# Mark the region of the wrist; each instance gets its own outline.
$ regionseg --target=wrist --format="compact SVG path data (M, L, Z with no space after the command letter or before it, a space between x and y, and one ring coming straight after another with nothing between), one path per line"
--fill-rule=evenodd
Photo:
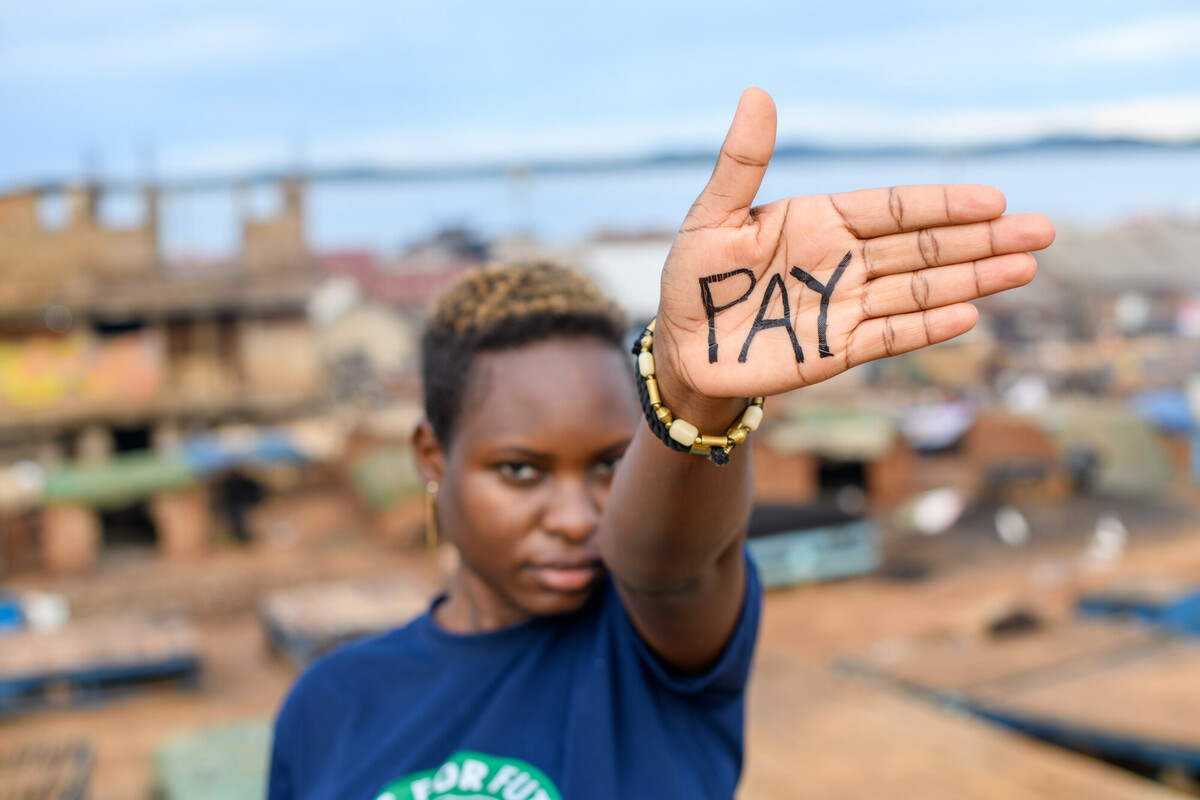
M725 430L746 408L746 398L721 398L704 395L692 388L680 375L671 357L656 357L658 384L663 403L678 417L683 418L694 424L703 431Z
M728 463L730 451L745 440L747 435L757 428L762 418L762 397L754 397L744 406L736 399L710 397L696 391L683 378L683 373L668 366L666 370L668 391L675 391L679 409L684 409L696 422L685 418L682 411L673 410L667 405L659 379L657 361L653 352L655 321L651 320L632 350L638 357L638 390L643 412L651 431L672 450L707 456L718 466ZM740 406L741 410L731 423L717 423L712 420L729 419L728 410ZM721 428L711 433L703 432L701 425L720 424Z

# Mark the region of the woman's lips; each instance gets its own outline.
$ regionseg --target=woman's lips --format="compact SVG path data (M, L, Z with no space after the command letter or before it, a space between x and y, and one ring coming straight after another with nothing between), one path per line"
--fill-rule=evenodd
M534 565L531 569L536 579L545 587L554 591L567 592L577 592L588 588L600 573L601 565L599 561L590 561L577 563L561 563Z

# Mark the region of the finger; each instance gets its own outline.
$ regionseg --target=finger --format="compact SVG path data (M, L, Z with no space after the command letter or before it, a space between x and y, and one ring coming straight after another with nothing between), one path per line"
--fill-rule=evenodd
M868 279L930 267L961 263L1012 253L1033 251L1045 248L1053 241L1054 231L1048 220L1040 214L1021 214L1002 217L991 221L922 230L879 237L864 242L863 251Z
M883 317L920 311L968 301L1028 284L1037 272L1037 261L1028 253L1015 253L967 263L919 270L909 273L886 276L867 282L861 296L861 307L865 318Z
M829 201L846 226L857 238L864 239L923 228L983 221L998 217L1005 212L1006 201L1002 193L994 187L968 184L918 185L865 190L828 195Z
M859 324L850 335L846 350L847 368L870 361L911 351L958 336L972 328L978 319L978 311L969 304L956 304L920 312L896 315L867 320Z
M762 89L750 88L743 93L708 184L693 205L683 229L725 226L740 226L746 223L773 151L776 131L776 113L773 100Z

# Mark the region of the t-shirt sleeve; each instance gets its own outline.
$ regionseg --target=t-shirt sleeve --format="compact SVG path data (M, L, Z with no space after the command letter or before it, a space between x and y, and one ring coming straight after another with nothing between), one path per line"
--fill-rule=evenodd
M329 684L324 661L319 661L303 672L291 688L279 710L274 724L268 775L268 800L297 800L302 795L308 794L304 787L308 779L304 769L314 751L320 748L313 735L326 729L312 724L313 716L319 716Z
M277 719L274 727L269 765L267 800L295 800L290 754L287 745L289 733L285 719L286 706Z
M745 595L740 615L730 639L715 663L706 672L694 674L677 674L663 664L637 632L623 607L619 613L622 638L627 637L645 664L665 687L678 693L694 695L709 693L715 696L741 695L748 679L759 626L763 592L757 569L748 549L743 548L744 562L746 572ZM615 604L619 609L621 604L614 596Z

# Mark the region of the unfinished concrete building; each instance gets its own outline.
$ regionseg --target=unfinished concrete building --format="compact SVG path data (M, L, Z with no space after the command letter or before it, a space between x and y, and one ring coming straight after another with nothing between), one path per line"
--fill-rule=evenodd
M103 223L99 210L105 191L94 185L14 192L0 197L0 469L0 571L31 564L66 569L86 566L109 538L137 517L162 545L190 526L192 539L203 536L207 526L193 520L208 513L203 480L181 480L181 490L139 499L89 503L55 496L52 470L87 464L91 481L120 483L118 463L125 455L161 455L182 437L235 424L252 428L308 415L321 408L327 391L304 307L318 277L305 243L302 181L288 178L279 185L283 201L276 216L242 219L240 250L231 262L180 271L164 259L160 246L160 191L151 185L141 190L143 217L138 224L119 228ZM64 204L66 218L58 226L45 223L43 204L49 195ZM28 485L40 467L45 477L42 485ZM184 552L200 548L195 543L175 548Z

